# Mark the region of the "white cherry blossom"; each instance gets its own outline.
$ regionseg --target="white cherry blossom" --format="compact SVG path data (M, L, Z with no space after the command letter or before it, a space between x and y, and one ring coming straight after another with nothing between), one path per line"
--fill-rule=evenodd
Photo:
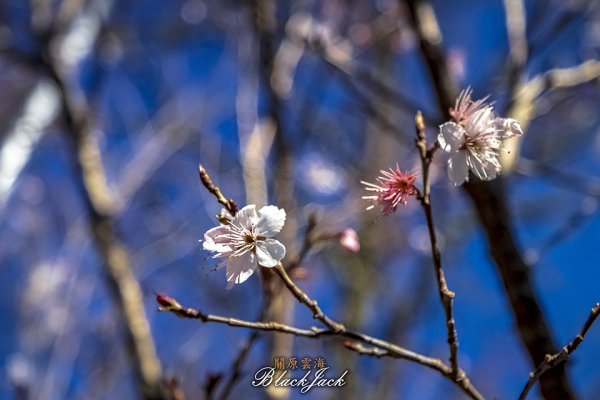
M521 135L522 131L520 125L514 119L497 117L492 106L488 105L484 99L476 101L471 100L471 93L470 88L462 91L456 103L455 108L449 111L454 120L441 125L438 141L442 149L451 154L448 164L448 175L451 182L456 186L462 185L469 178L469 170L481 180L492 180L501 172L499 157L503 141L511 137Z
M272 238L281 231L285 221L286 215L284 210L272 205L263 207L257 212L255 205L247 205L240 210L228 223L211 229L205 233L203 246L205 250L215 252L214 258L225 257L222 266L226 266L226 276L228 287L245 282L254 272L258 266L270 268L275 267L285 255L285 246L278 241Z

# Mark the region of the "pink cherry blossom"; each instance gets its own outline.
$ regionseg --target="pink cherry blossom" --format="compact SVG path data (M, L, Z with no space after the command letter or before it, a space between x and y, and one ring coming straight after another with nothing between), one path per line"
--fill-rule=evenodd
M367 191L375 192L375 195L363 196L363 199L367 200L372 203L367 208L368 211L377 205L381 206L384 214L388 215L395 211L399 204L405 205L408 201L408 197L413 196L417 194L417 190L414 185L417 177L417 173L402 172L397 165L395 170L391 168L387 171L383 170L380 171L381 175L376 178L377 184L361 181Z

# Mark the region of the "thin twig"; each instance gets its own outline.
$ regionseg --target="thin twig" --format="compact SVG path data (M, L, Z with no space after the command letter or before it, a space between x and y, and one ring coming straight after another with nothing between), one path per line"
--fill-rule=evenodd
M273 270L280 277L284 284L297 300L311 311L313 318L323 324L327 328L317 328L303 329L275 322L254 322L207 314L196 309L183 307L172 297L162 294L157 296L157 301L161 306L158 310L171 312L183 318L198 319L205 323L214 322L236 327L242 327L264 331L271 331L312 338L323 336L336 336L354 340L386 351L389 357L405 359L425 366L437 371L460 387L471 399L485 399L472 384L464 372L458 366L455 353L451 360L451 366L444 364L441 360L425 356L406 349L386 341L347 329L345 325L336 321L325 315L317 302L295 284L286 271L281 261ZM424 143L423 150L430 162L438 146L434 145L427 150ZM459 347L455 334L451 346ZM357 351L361 354L375 355L375 353L367 351ZM212 182L208 173L204 170L205 180ZM441 279L445 285L440 263ZM455 322L452 317L452 328ZM420 134L425 134L422 130Z
M297 268L301 266L301 265L306 258L317 241L314 237L313 233L316 227L317 223L317 217L316 213L311 213L308 218L307 225L305 229L303 241L302 246L296 258L292 262L288 264L287 270L290 272Z
M206 323L210 322L224 324L231 326L266 331L273 331L301 337L312 338L331 336L342 337L351 340L345 342L346 347L360 354L379 357L384 355L388 357L403 359L419 364L434 370L452 381L472 399L483 400L484 398L470 382L466 377L458 381L454 379L452 368L444 363L439 359L426 356L412 351L386 341L346 329L343 325L333 321L323 315L316 303L312 300L288 278L282 265L277 269L286 277L290 285L294 287L293 291L303 298L302 303L313 310L314 318L325 324L331 324L326 328L311 327L309 330L271 321L267 322L255 322L215 315L207 314L197 309L183 307L172 297L163 294L157 295L157 301L160 306L158 311L169 312L183 318L196 319ZM380 349L376 350L350 343L354 341L359 342ZM459 371L463 377L465 372Z
M344 342L344 346L348 349L356 352L362 355L365 355L373 357L378 358L389 356L389 352L376 347L367 347L360 343L349 340Z
M341 332L345 330L345 327L341 324L334 321L325 315L315 300L313 300L294 283L289 276L280 262L275 268L275 271L279 276L290 291L298 301L306 306L312 313L314 318L335 332Z
M209 192L214 195L219 203L224 206L227 211L233 216L237 213L238 209L237 205L233 199L227 199L222 193L219 187L215 185L206 170L202 165L198 165L199 173L199 177L202 183Z
M431 251L434 264L440 299L444 309L446 319L447 333L447 339L450 351L450 366L451 364L454 379L460 379L459 375L458 354L458 338L455 321L453 313L453 301L456 294L448 288L441 262L441 256L437 243L437 239L433 220L430 195L430 166L433 158L433 154L438 147L435 145L427 150L426 133L424 122L421 112L417 112L415 120L417 136L416 144L419 151L420 157L422 164L423 186L423 193L419 196L422 207L426 217L431 247Z
M516 321L519 335L529 354L531 360L536 365L543 360L544 354L556 352L557 348L552 339L550 329L545 319L531 281L529 266L523 261L523 257L516 243L508 207L504 198L502 179L497 179L491 182L470 181L463 186L473 201L477 209L481 225L485 229L490 254L497 266ZM415 31L418 35L421 52L426 62L436 93L437 101L446 119L450 119L449 110L458 92L455 83L447 69L438 22L430 2L426 0L405 0ZM559 367L541 379L541 390L546 399L566 400L575 398L569 379L564 370Z
M589 315L582 329L572 341L567 345L563 347L561 351L553 355L547 355L542 363L537 367L535 371L530 373L529 379L519 397L519 400L524 400L530 390L539 378L546 372L561 363L567 360L583 341L587 332L600 314L600 303L597 303L591 310Z

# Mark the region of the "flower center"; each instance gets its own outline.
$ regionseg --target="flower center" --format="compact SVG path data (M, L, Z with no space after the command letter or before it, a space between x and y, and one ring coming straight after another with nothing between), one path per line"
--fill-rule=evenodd
M255 243L257 238L256 238L252 235L250 233L246 233L244 236L244 242L247 244L253 244Z

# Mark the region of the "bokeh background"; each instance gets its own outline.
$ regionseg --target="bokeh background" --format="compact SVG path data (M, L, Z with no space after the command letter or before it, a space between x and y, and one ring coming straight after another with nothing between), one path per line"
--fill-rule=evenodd
M187 305L215 314L254 320L261 314L264 287L259 274L227 292L224 273L199 242L221 208L199 182L197 164L204 165L221 189L240 204L276 204L285 208L289 217L280 239L288 247L287 261L294 262L302 248L311 217L315 222L310 238L332 236L314 245L293 274L299 283L331 316L360 331L447 361L446 328L436 288L425 219L415 200L388 217L365 209L361 180L373 181L379 170L398 164L402 169L419 170L419 160L414 145L414 112L423 110L432 141L443 115L407 4L401 0L202 1L1 0L0 17L0 399L124 399L140 397L118 299L107 275L107 259L98 242L97 218L112 224L113 240L125 245L163 373L189 399L220 398L235 361L252 332L156 313L155 293L167 293ZM600 296L598 201L600 197L599 51L600 47L600 9L596 1L432 1L432 5L443 39L444 65L459 87L472 86L476 99L489 94L499 113L517 118L525 128L525 136L514 147L502 183L519 249L530 270L536 295L557 346L569 343ZM446 158L439 151L432 166L432 202L448 283L454 292L461 365L486 398L516 399L533 367L515 327L515 318L472 201L463 189L452 187L446 177ZM462 399L465 395L434 371L401 360L371 359L346 350L339 339L283 339L267 333L256 335L229 396L256 399L287 395L250 387L251 376L283 350L296 357L323 357L334 372L351 371L344 389L286 393L291 398ZM580 399L600 399L600 330L595 326L568 364L567 375ZM304 328L315 324L307 310L279 293L281 300L268 314ZM109 199L102 203L82 178L89 157L101 166L98 187ZM358 232L362 248L356 255L341 247L333 235L349 226ZM519 6L525 11L525 26L519 31ZM507 20L506 7L516 7L516 18ZM507 27L517 26L515 40L510 42ZM217 382L209 397L206 385ZM529 398L541 398L536 388Z

